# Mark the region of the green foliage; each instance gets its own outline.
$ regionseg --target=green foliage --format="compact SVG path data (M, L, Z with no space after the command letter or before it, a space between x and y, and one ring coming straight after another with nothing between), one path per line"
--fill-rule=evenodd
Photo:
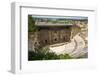
M60 54L59 57L61 59L71 59L73 57L69 56L69 54Z
M29 61L34 60L50 60L63 59L71 59L72 57L67 54L63 54L57 55L56 53L52 52L49 51L51 50L47 47L39 47L34 49L36 50L34 51L29 51L28 54L28 60L31 60Z
M29 55L28 58L29 56L28 60L45 60L52 59L56 58L56 54L52 52L49 52L49 48L47 47L39 47L34 49L36 50L34 51L29 51L28 54Z
M32 18L32 15L28 15L28 32L34 32L38 30L38 29L35 25L35 20L36 19Z
M58 22L56 21L52 21L53 24L54 22L54 24Z

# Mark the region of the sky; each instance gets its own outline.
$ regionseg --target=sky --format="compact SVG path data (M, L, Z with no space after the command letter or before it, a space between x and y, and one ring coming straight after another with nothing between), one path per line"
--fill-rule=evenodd
M32 15L33 18L45 18L58 19L72 19L79 20L88 19L88 17L78 16L50 16L38 15Z

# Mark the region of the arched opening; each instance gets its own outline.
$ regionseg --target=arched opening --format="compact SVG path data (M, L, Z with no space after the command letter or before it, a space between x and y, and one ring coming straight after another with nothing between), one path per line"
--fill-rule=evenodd
M48 41L47 40L44 41L47 45Z
M55 38L54 41L57 41L57 38Z

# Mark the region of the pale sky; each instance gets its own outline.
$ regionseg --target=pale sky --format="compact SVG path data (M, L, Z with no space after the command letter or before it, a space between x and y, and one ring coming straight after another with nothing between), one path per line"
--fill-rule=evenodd
M49 16L37 15L32 15L32 17L39 18L50 18L63 19L77 19L75 20L80 19L80 20L83 19L88 19L88 17L78 16Z

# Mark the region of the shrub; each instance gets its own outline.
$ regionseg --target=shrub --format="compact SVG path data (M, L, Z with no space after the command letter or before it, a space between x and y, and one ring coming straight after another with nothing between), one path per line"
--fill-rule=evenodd
M31 60L29 61L34 60L49 60L62 59L71 59L72 57L67 54L63 54L57 55L57 54L53 52L48 52L51 50L47 47L39 47L34 50L36 51L29 51L28 54L28 60Z

